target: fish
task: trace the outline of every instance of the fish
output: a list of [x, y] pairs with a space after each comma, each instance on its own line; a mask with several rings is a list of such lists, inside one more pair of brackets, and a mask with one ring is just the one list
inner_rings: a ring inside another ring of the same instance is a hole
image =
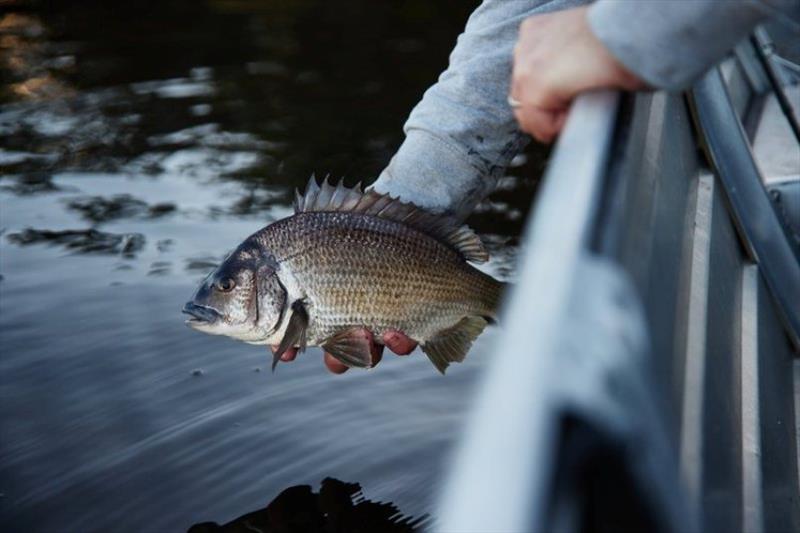
[[312, 175], [304, 194], [295, 191], [294, 214], [265, 226], [244, 240], [201, 284], [182, 311], [191, 317], [185, 322], [193, 329], [209, 334], [224, 335], [252, 344], [278, 345], [273, 354], [273, 371], [282, 354], [292, 346], [304, 351], [307, 346], [319, 346], [348, 367], [371, 368], [370, 342], [363, 329], [370, 331], [378, 343], [386, 330], [400, 330], [416, 342], [442, 375], [451, 363], [463, 361], [473, 342], [489, 323], [495, 323], [504, 284], [470, 264], [487, 262], [489, 255], [478, 234], [452, 217], [434, 213], [375, 190], [362, 191], [360, 184], [348, 189], [342, 181], [333, 186], [326, 178], [320, 186]]

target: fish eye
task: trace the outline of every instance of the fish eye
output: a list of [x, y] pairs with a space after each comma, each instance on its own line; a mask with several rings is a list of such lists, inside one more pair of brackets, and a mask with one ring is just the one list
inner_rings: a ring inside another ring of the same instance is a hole
[[236, 284], [234, 280], [230, 278], [226, 278], [216, 283], [216, 287], [219, 291], [223, 292], [227, 292], [232, 291]]

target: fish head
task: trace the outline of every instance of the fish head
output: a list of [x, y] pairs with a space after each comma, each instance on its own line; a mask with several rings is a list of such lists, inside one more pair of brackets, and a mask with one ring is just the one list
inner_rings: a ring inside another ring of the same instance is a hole
[[278, 265], [273, 256], [247, 240], [228, 256], [218, 268], [209, 274], [201, 284], [190, 301], [185, 304], [182, 312], [191, 316], [185, 323], [196, 330], [213, 335], [224, 335], [251, 342], [266, 338], [280, 326], [286, 303], [286, 291], [277, 276]]

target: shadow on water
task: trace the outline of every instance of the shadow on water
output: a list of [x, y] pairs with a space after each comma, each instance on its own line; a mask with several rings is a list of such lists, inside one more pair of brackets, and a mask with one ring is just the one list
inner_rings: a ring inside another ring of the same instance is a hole
[[[473, 385], [491, 354], [487, 350], [500, 329], [491, 328], [478, 339], [468, 359], [442, 379], [419, 352], [405, 358], [386, 358], [376, 370], [333, 376], [325, 371], [315, 348], [272, 375], [265, 349], [195, 333], [184, 326], [179, 310], [201, 278], [245, 237], [266, 224], [290, 214], [293, 188], [304, 186], [311, 172], [371, 183], [400, 144], [404, 117], [446, 65], [448, 53], [477, 1], [431, 2], [426, 0], [329, 2], [321, 0], [122, 1], [4, 1], [0, 19], [0, 432], [0, 527], [5, 531], [181, 531], [206, 516], [224, 522], [260, 506], [286, 486], [333, 477], [359, 480], [372, 499], [395, 502], [403, 511], [420, 517], [429, 512], [447, 454], [457, 435]], [[488, 245], [493, 258], [485, 267], [501, 279], [513, 279], [517, 240], [537, 182], [546, 154], [533, 150], [517, 157], [499, 188], [468, 220]], [[291, 489], [275, 502], [293, 501], [292, 493], [322, 505], [325, 493], [354, 496], [355, 486], [329, 480], [316, 496], [307, 489]], [[353, 510], [369, 508], [351, 499]]]
[[132, 257], [145, 246], [145, 237], [139, 233], [127, 234], [116, 234], [98, 231], [93, 229], [81, 230], [71, 230], [57, 231], [26, 229], [21, 232], [8, 235], [8, 241], [23, 246], [42, 243], [60, 245], [70, 250], [83, 253], [104, 253]]
[[267, 533], [354, 533], [358, 532], [409, 533], [423, 530], [430, 523], [427, 516], [416, 518], [403, 515], [394, 504], [370, 501], [363, 496], [361, 486], [356, 483], [346, 483], [333, 478], [327, 478], [322, 481], [319, 492], [315, 493], [309, 485], [300, 485], [286, 488], [264, 508], [247, 514], [221, 525], [214, 522], [198, 523], [189, 528], [188, 533], [234, 533], [252, 531]]

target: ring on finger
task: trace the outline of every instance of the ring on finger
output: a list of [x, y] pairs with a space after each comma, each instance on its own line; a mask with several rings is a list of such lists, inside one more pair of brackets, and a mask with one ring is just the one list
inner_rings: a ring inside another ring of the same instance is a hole
[[517, 109], [521, 107], [521, 102], [517, 100], [510, 95], [508, 95], [507, 100], [508, 105], [513, 109]]

